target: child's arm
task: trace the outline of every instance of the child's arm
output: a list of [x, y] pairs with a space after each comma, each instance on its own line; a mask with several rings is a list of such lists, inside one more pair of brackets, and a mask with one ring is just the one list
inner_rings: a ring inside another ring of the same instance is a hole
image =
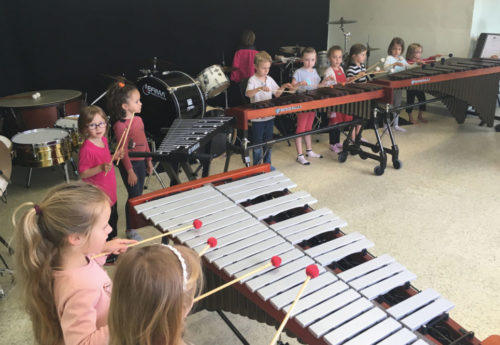
[[250, 98], [251, 98], [257, 94], [258, 92], [263, 91], [267, 92], [270, 91], [269, 87], [265, 86], [261, 86], [254, 89], [250, 90], [247, 89], [245, 95]]
[[106, 172], [110, 171], [112, 167], [112, 163], [105, 163], [98, 165], [80, 172], [80, 177], [83, 179], [89, 178], [96, 175], [101, 172]]
[[285, 89], [292, 89], [293, 87], [291, 83], [285, 83], [274, 93], [275, 97], [280, 97]]
[[[134, 186], [137, 182], [138, 179], [133, 169], [132, 164], [128, 155], [128, 142], [123, 144], [123, 158], [121, 161], [128, 175], [127, 183], [131, 186]], [[115, 135], [117, 142], [120, 142], [121, 137], [125, 134], [126, 127], [124, 122], [118, 121], [113, 127]], [[129, 131], [128, 138], [124, 138], [129, 140], [131, 136]]]
[[308, 85], [306, 81], [299, 82], [294, 78], [296, 77], [292, 78], [292, 84], [291, 82], [292, 88], [296, 89], [300, 86], [304, 86]]

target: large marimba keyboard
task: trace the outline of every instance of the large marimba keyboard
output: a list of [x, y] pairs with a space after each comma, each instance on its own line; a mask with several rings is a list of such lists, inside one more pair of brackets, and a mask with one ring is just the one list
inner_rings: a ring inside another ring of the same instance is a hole
[[500, 60], [482, 59], [449, 58], [434, 63], [388, 75], [374, 80], [372, 82], [385, 87], [385, 96], [381, 101], [392, 103], [394, 89], [408, 89], [419, 90], [443, 98], [442, 101], [459, 123], [463, 123], [466, 117], [468, 106], [471, 105], [479, 115], [480, 119], [489, 126], [493, 126], [500, 78]]
[[[188, 230], [174, 235], [174, 240], [200, 252], [209, 237], [216, 237], [218, 246], [203, 255], [206, 271], [207, 289], [211, 289], [253, 270], [278, 254], [282, 259], [282, 265], [277, 268], [271, 266], [233, 286], [200, 301], [200, 306], [209, 310], [224, 310], [239, 314], [273, 325], [279, 324], [290, 307], [305, 277], [304, 268], [314, 263], [320, 267], [320, 275], [311, 281], [293, 312], [286, 331], [308, 344], [388, 345], [407, 344], [419, 345], [428, 344], [479, 345], [480, 341], [449, 318], [447, 314], [454, 305], [432, 288], [420, 292], [409, 283], [417, 277], [388, 253], [374, 258], [367, 250], [375, 245], [359, 232], [343, 233], [347, 223], [327, 208], [313, 210], [310, 206], [318, 200], [304, 191], [290, 192], [296, 185], [280, 171], [268, 172], [269, 166], [263, 165], [217, 175], [141, 196], [130, 201], [136, 215], [146, 218], [159, 229], [165, 231], [190, 224], [195, 219], [200, 219], [204, 225], [198, 230]], [[481, 343], [492, 345], [499, 343], [492, 339]]]

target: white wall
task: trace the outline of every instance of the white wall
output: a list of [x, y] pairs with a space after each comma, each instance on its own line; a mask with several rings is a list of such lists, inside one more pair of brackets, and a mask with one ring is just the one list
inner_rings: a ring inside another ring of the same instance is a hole
[[[354, 43], [367, 43], [368, 39], [371, 47], [382, 48], [371, 53], [370, 64], [387, 55], [387, 48], [392, 38], [398, 36], [404, 39], [406, 46], [414, 42], [422, 44], [424, 48], [424, 56], [452, 53], [456, 56], [463, 57], [469, 56], [471, 26], [474, 7], [474, 0], [372, 0], [330, 0], [330, 21], [337, 20], [341, 17], [352, 20], [357, 20], [357, 23], [345, 25], [346, 29], [352, 33], [347, 45], [347, 50]], [[335, 44], [344, 45], [343, 35], [338, 25], [329, 25], [328, 46]], [[489, 0], [495, 3], [499, 0]]]
[[474, 4], [472, 21], [470, 37], [471, 37], [470, 50], [470, 56], [474, 51], [477, 39], [481, 33], [500, 33], [500, 1], [496, 0], [475, 0]]

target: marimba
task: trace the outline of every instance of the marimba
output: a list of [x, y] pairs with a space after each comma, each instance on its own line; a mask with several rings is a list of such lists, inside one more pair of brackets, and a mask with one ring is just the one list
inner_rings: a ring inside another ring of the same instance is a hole
[[[207, 288], [211, 289], [253, 270], [269, 260], [275, 254], [283, 259], [281, 267], [270, 267], [242, 280], [241, 284], [235, 285], [200, 301], [200, 306], [209, 310], [224, 310], [243, 315], [273, 325], [279, 324], [290, 306], [305, 277], [304, 268], [313, 263], [320, 267], [320, 275], [310, 282], [287, 324], [287, 332], [310, 344], [388, 345], [399, 344], [459, 344], [480, 345], [480, 341], [447, 316], [453, 304], [433, 289], [419, 291], [409, 283], [417, 277], [387, 253], [376, 258], [367, 251], [375, 244], [358, 232], [346, 233], [340, 230], [348, 224], [328, 208], [313, 210], [310, 206], [317, 200], [305, 191], [289, 192], [296, 184], [279, 171], [261, 173], [270, 170], [267, 164], [214, 176], [138, 197], [130, 201], [135, 214], [147, 219], [162, 231], [190, 224], [194, 219], [201, 219], [204, 225], [198, 230], [188, 230], [175, 235], [174, 240], [201, 252], [210, 236], [217, 238], [219, 246], [204, 254]], [[481, 344], [500, 344], [493, 337]]]
[[374, 80], [374, 83], [385, 87], [385, 95], [382, 101], [392, 103], [394, 89], [410, 89], [422, 91], [444, 99], [441, 100], [459, 123], [463, 123], [466, 117], [468, 105], [473, 106], [482, 121], [491, 127], [495, 118], [495, 111], [500, 79], [500, 60], [482, 59], [448, 58], [435, 63], [388, 75]]

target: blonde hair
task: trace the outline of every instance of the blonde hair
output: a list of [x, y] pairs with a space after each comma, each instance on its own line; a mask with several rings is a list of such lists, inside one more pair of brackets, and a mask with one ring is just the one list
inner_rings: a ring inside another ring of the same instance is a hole
[[120, 256], [113, 282], [108, 322], [110, 335], [110, 345], [177, 345], [181, 339], [184, 321], [184, 317], [190, 309], [194, 298], [202, 289], [203, 279], [200, 259], [197, 253], [187, 247], [178, 245], [174, 246], [180, 253], [186, 264], [188, 276], [188, 281], [184, 290], [183, 270], [179, 259], [172, 250], [165, 246], [159, 245], [154, 245], [131, 249]]
[[304, 57], [305, 54], [309, 54], [312, 53], [316, 54], [316, 50], [312, 47], [306, 47], [302, 52], [301, 56]]
[[261, 51], [257, 53], [254, 58], [254, 63], [256, 67], [260, 64], [264, 62], [272, 62], [272, 59], [270, 55], [265, 51]]
[[[101, 205], [109, 206], [109, 200], [106, 194], [94, 186], [81, 182], [75, 182], [68, 184], [62, 184], [51, 189], [43, 200], [37, 205], [31, 202], [22, 203], [13, 213], [12, 220], [16, 228], [14, 239], [15, 246], [16, 276], [21, 285], [21, 289], [24, 299], [24, 306], [31, 319], [36, 343], [41, 344], [56, 344], [62, 342], [62, 331], [54, 300], [52, 271], [57, 267], [61, 267], [60, 256], [61, 249], [67, 245], [67, 237], [72, 233], [77, 233], [87, 236], [102, 211]], [[16, 227], [15, 217], [18, 211], [25, 206], [32, 206], [20, 219]]]
[[[107, 125], [108, 125], [109, 124], [109, 120], [103, 109], [98, 106], [92, 105], [81, 108], [79, 117], [78, 118], [78, 130], [81, 135], [88, 138], [88, 126], [94, 119], [95, 115], [99, 114], [103, 118]], [[105, 134], [106, 135], [108, 130], [108, 126], [107, 126]]]
[[417, 49], [419, 48], [423, 50], [423, 46], [418, 43], [412, 43], [407, 47], [406, 60], [413, 60]]

